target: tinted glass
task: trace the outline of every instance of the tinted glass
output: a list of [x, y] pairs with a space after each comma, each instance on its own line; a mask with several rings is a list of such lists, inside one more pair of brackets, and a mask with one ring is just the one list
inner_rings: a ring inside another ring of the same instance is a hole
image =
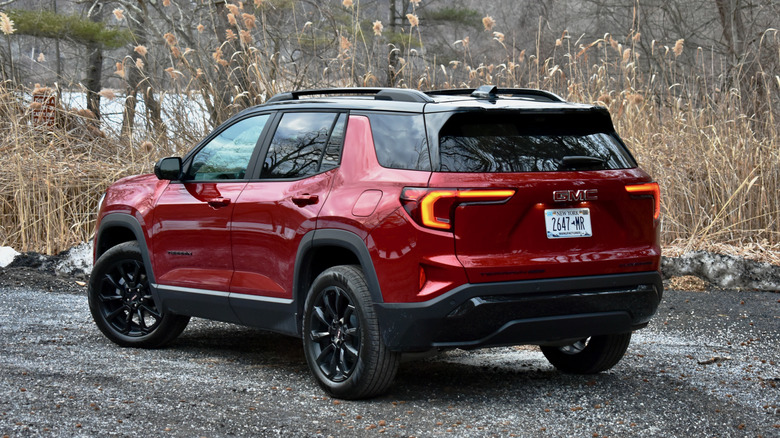
[[424, 120], [422, 115], [376, 114], [368, 114], [370, 121], [378, 160], [380, 165], [388, 168], [418, 170], [430, 170], [430, 162]]
[[320, 159], [327, 144], [330, 132], [334, 125], [337, 114], [333, 113], [285, 113], [279, 123], [269, 148], [263, 167], [261, 175], [262, 178], [297, 178], [318, 173]]
[[461, 113], [453, 115], [439, 133], [441, 170], [445, 172], [523, 172], [619, 169], [635, 167], [636, 164], [612, 131], [611, 126], [605, 124], [605, 115], [597, 114], [515, 115], [482, 115]]
[[340, 162], [341, 153], [343, 145], [346, 128], [347, 114], [341, 114], [338, 119], [331, 134], [321, 162], [320, 171], [326, 171], [338, 166]]
[[269, 115], [260, 115], [241, 120], [224, 130], [214, 138], [194, 156], [189, 172], [189, 178], [197, 180], [232, 179], [240, 179], [244, 178], [249, 161], [265, 125], [269, 119]]

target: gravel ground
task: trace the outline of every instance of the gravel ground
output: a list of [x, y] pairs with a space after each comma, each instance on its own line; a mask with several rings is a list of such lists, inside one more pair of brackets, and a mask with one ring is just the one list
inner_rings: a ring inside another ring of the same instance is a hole
[[667, 291], [659, 312], [648, 328], [636, 333], [626, 356], [613, 370], [593, 376], [564, 375], [554, 370], [536, 348], [524, 347], [451, 352], [403, 364], [389, 395], [359, 402], [338, 401], [324, 396], [308, 373], [299, 340], [237, 326], [194, 319], [181, 337], [169, 348], [157, 350], [122, 349], [105, 340], [91, 321], [81, 278], [45, 276], [32, 269], [0, 269], [0, 406], [0, 436], [438, 436], [780, 436], [780, 330], [780, 293], [711, 290], [703, 292]]

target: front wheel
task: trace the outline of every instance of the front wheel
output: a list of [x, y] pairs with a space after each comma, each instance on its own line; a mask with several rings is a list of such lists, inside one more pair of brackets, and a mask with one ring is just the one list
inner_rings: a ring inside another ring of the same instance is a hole
[[135, 241], [120, 244], [109, 249], [97, 260], [90, 276], [88, 295], [90, 311], [97, 326], [110, 340], [121, 346], [153, 348], [162, 346], [172, 341], [184, 330], [189, 321], [189, 317], [160, 311], [154, 301], [140, 248]]
[[336, 266], [326, 270], [317, 277], [311, 287], [305, 305], [302, 330], [304, 351], [309, 368], [320, 386], [331, 396], [347, 399], [358, 399], [376, 396], [387, 390], [395, 376], [399, 362], [399, 354], [388, 350], [382, 340], [377, 319], [363, 272], [358, 266]]
[[579, 374], [593, 374], [610, 369], [619, 362], [624, 355], [630, 342], [632, 332], [589, 337], [565, 346], [540, 346], [541, 350], [550, 363], [557, 369], [566, 373]]

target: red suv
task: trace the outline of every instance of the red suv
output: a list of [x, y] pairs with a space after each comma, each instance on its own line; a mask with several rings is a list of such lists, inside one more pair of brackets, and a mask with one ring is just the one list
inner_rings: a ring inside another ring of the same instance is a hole
[[570, 103], [542, 90], [482, 88], [423, 92], [405, 89], [361, 88], [313, 90], [283, 93], [226, 121], [185, 156], [160, 159], [152, 175], [128, 177], [109, 187], [101, 204], [95, 243], [95, 265], [89, 285], [89, 305], [96, 324], [107, 337], [121, 346], [158, 348], [178, 337], [192, 316], [248, 325], [302, 338], [306, 359], [316, 380], [331, 396], [362, 399], [384, 392], [394, 379], [401, 353], [525, 344], [538, 345], [555, 368], [572, 373], [596, 373], [614, 366], [625, 353], [633, 330], [646, 326], [662, 296], [659, 237], [659, 187], [637, 164], [615, 131], [606, 109]]

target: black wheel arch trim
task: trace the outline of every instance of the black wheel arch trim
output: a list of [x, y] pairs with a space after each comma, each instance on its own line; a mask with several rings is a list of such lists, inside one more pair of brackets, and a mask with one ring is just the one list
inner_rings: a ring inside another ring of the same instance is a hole
[[[95, 237], [95, 261], [106, 251], [101, 251], [101, 240], [105, 237], [105, 233], [110, 229], [115, 228], [123, 228], [129, 230], [135, 237], [135, 239], [138, 243], [147, 272], [147, 276], [150, 280], [150, 284], [156, 284], [154, 273], [152, 267], [149, 251], [142, 227], [136, 218], [126, 213], [109, 213], [101, 219], [100, 225]], [[153, 289], [156, 296], [156, 290]]]
[[307, 260], [315, 249], [319, 247], [331, 246], [340, 247], [350, 251], [356, 256], [363, 270], [373, 304], [383, 303], [381, 289], [375, 269], [369, 251], [365, 242], [362, 238], [353, 232], [337, 229], [315, 229], [307, 233], [301, 240], [296, 257], [293, 285], [293, 297], [296, 302], [297, 317], [299, 328], [308, 287], [306, 280], [311, 260]]

